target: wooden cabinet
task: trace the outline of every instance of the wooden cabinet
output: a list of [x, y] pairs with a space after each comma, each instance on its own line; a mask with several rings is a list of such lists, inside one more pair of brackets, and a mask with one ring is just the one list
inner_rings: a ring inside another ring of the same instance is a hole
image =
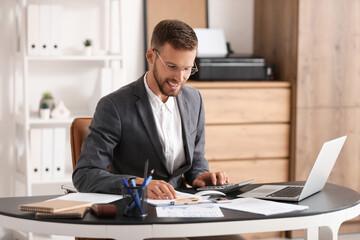
[[287, 181], [289, 178], [289, 154], [290, 126], [290, 104], [291, 94], [289, 82], [265, 82], [260, 81], [256, 82], [227, 82], [189, 82], [188, 85], [199, 89], [202, 95], [205, 109], [206, 134], [205, 155], [209, 162], [211, 171], [223, 170], [227, 172], [232, 182], [237, 182], [255, 178], [257, 183], [266, 182]]
[[[360, 27], [359, 23], [360, 11], [360, 2], [356, 0], [343, 1], [333, 0], [321, 0], [317, 1], [305, 0], [255, 0], [254, 5], [255, 10], [254, 47], [254, 54], [262, 56], [270, 63], [275, 64], [275, 78], [290, 81], [294, 90], [292, 94], [293, 99], [292, 124], [291, 167], [290, 176], [291, 180], [305, 180], [308, 175], [319, 152], [323, 142], [345, 135], [348, 137], [330, 176], [328, 182], [334, 183], [360, 191], [360, 177], [359, 170], [360, 162], [359, 145], [360, 141], [359, 106], [360, 99], [359, 90], [360, 63], [359, 59]], [[341, 225], [340, 232], [360, 232], [359, 217]]]

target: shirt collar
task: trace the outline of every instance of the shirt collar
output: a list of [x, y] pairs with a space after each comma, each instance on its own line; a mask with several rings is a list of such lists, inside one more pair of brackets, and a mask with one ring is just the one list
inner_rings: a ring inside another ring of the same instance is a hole
[[174, 97], [170, 96], [166, 102], [164, 103], [157, 97], [149, 87], [147, 83], [146, 79], [148, 72], [144, 75], [144, 83], [147, 94], [149, 98], [149, 100], [153, 108], [154, 108], [157, 110], [161, 110], [162, 107], [164, 107], [171, 113], [172, 113], [175, 106], [175, 102]]

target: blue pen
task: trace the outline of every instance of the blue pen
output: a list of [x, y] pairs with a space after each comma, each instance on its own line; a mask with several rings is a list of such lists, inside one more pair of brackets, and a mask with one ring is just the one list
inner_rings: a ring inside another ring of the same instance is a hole
[[[140, 203], [140, 199], [137, 189], [134, 189], [135, 194], [135, 198], [136, 197], [138, 202]], [[131, 179], [131, 180], [133, 187], [136, 187], [135, 179]]]
[[[148, 178], [143, 181], [142, 187], [146, 186], [148, 185], [152, 178], [151, 174]], [[142, 196], [143, 192], [143, 188], [141, 188], [141, 189], [138, 195], [139, 196], [139, 200]], [[130, 206], [130, 207], [128, 208], [133, 209], [135, 205], [134, 206], [134, 201]]]
[[[152, 175], [151, 174], [148, 178], [143, 181], [142, 187], [143, 187], [147, 186], [152, 179]], [[139, 195], [141, 198], [143, 191], [143, 189], [141, 189]]]
[[128, 183], [125, 178], [122, 178], [123, 183], [126, 187], [128, 191], [136, 205], [139, 209], [141, 213], [142, 214], [143, 214], [143, 210], [142, 209], [139, 201], [138, 200], [133, 194]]

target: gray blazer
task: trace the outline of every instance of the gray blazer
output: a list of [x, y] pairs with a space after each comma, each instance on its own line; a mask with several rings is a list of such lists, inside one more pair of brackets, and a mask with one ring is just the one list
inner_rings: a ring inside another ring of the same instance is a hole
[[[184, 85], [176, 99], [181, 115], [186, 163], [170, 175], [167, 168], [166, 159], [162, 150], [162, 146], [158, 135], [154, 117], [144, 84], [143, 76], [136, 81], [102, 98], [98, 104], [93, 119], [89, 128], [90, 134], [85, 138], [77, 164], [72, 176], [74, 185], [80, 192], [121, 193], [122, 177], [143, 177], [145, 160], [149, 158], [149, 170], [154, 169], [153, 179], [162, 180], [168, 182], [176, 188], [182, 184], [182, 173], [186, 180], [190, 185], [196, 177], [205, 172], [209, 171], [208, 162], [204, 156], [204, 148], [205, 140], [204, 123], [205, 119], [202, 99], [198, 90]], [[107, 171], [110, 166], [111, 174]]]

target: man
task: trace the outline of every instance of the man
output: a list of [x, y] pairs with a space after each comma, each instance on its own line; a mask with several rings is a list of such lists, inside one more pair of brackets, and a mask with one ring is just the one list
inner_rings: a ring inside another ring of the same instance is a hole
[[149, 169], [154, 169], [153, 180], [149, 183], [147, 192], [148, 198], [159, 199], [173, 199], [177, 196], [174, 189], [182, 185], [182, 174], [187, 183], [195, 187], [199, 187], [207, 185], [223, 185], [229, 182], [228, 176], [223, 172], [209, 172], [208, 163], [204, 156], [205, 135], [204, 130], [204, 111], [201, 95], [197, 90], [184, 85], [190, 76], [198, 70], [194, 62], [196, 54], [198, 41], [195, 33], [191, 27], [179, 20], [163, 20], [155, 28], [152, 36], [151, 47], [147, 51], [146, 56], [149, 66], [149, 71], [138, 80], [106, 96], [100, 100], [90, 126], [90, 133], [83, 143], [82, 152], [73, 174], [73, 183], [80, 192], [121, 193], [122, 178], [130, 179], [134, 177], [137, 184], [142, 184], [145, 161], [149, 160]]

